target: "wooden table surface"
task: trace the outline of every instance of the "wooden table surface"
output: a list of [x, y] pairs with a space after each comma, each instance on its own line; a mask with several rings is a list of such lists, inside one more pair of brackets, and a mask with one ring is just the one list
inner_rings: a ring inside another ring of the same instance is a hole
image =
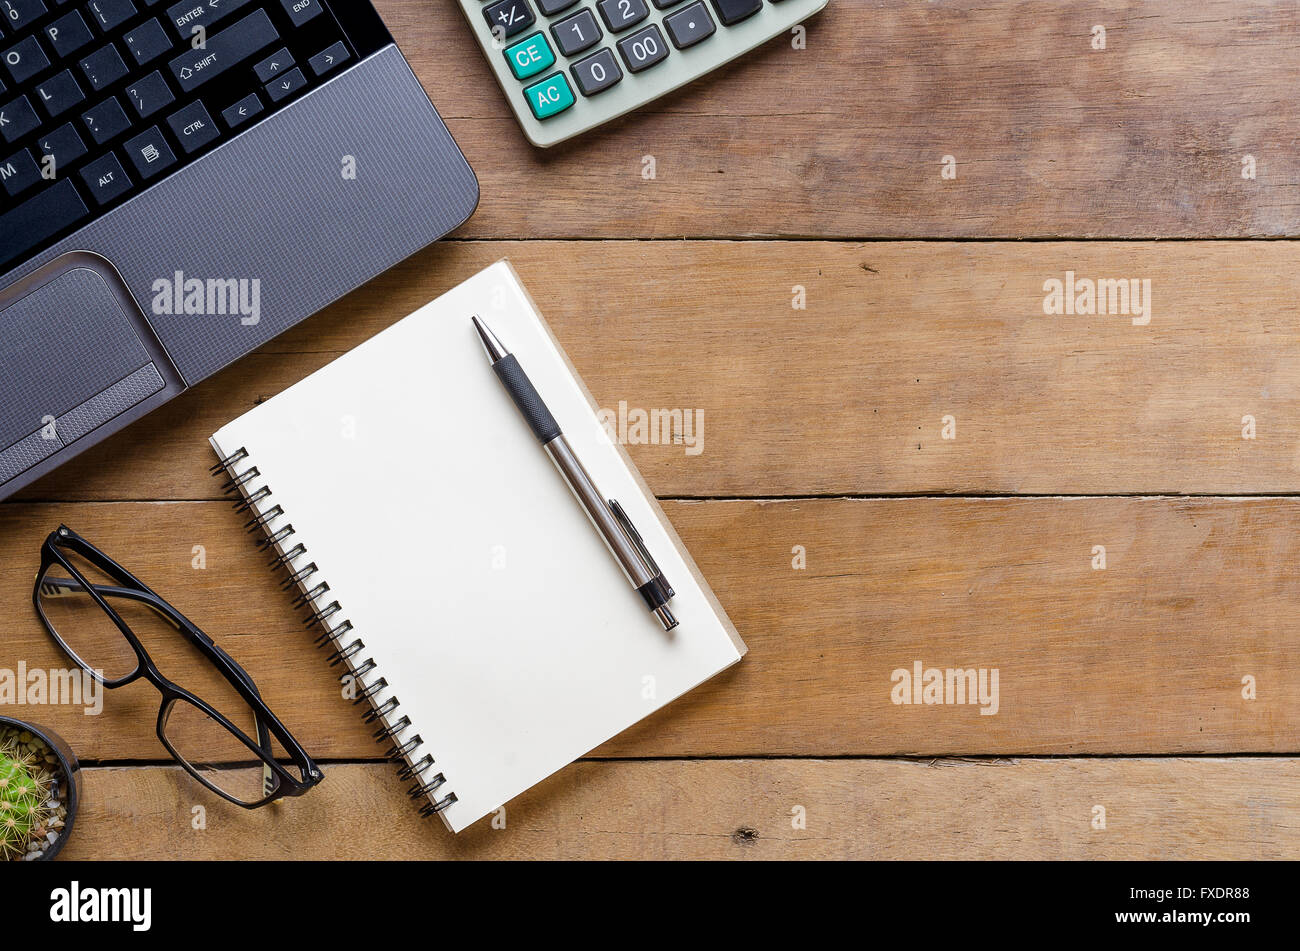
[[[837, 0], [807, 26], [806, 50], [779, 39], [701, 82], [597, 133], [544, 153], [527, 145], [450, 0], [378, 0], [379, 8], [481, 180], [482, 204], [462, 229], [0, 506], [0, 611], [6, 655], [38, 668], [61, 666], [28, 600], [40, 539], [62, 520], [125, 560], [243, 662], [328, 776], [310, 795], [253, 813], [222, 806], [168, 762], [153, 732], [156, 696], [144, 683], [112, 693], [99, 717], [68, 706], [8, 711], [59, 730], [91, 767], [69, 857], [1296, 858], [1300, 853], [1300, 364], [1300, 152], [1296, 152], [1300, 14], [1294, 4], [1243, 0], [1124, 2]], [[503, 255], [512, 260], [600, 405], [702, 410], [703, 453], [668, 444], [628, 448], [751, 649], [742, 663], [508, 805], [505, 830], [483, 822], [457, 837], [415, 813], [207, 473], [207, 435]], [[998, 668], [999, 708], [891, 703], [892, 671], [924, 666]], [[1044, 313], [1045, 281], [1087, 278], [1150, 280], [1150, 317]]]

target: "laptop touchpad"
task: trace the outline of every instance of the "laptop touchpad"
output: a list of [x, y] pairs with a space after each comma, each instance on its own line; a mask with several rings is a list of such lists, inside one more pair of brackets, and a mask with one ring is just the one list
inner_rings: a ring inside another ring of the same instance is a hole
[[118, 282], [115, 274], [106, 275], [91, 266], [54, 267], [53, 275], [0, 294], [0, 382], [0, 465], [0, 483], [31, 466], [160, 390], [165, 384], [125, 308], [127, 304], [109, 281]]

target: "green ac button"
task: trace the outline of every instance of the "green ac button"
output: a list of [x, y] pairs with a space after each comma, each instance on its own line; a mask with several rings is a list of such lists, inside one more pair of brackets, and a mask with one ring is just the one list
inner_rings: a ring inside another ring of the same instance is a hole
[[539, 32], [504, 50], [505, 55], [516, 78], [522, 80], [537, 74], [551, 66], [555, 61], [555, 57], [543, 34]]
[[558, 72], [523, 90], [536, 119], [543, 120], [562, 112], [571, 107], [575, 100], [573, 93], [563, 73]]

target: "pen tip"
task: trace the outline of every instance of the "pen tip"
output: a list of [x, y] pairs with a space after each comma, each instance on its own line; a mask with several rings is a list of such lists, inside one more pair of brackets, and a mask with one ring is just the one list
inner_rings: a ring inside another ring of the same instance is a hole
[[472, 315], [471, 319], [491, 362], [495, 363], [510, 354], [487, 326], [477, 315]]

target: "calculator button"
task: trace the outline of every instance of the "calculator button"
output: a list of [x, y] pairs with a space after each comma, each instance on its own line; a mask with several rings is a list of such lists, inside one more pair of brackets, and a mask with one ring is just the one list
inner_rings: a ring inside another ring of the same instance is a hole
[[667, 9], [683, 1], [681, 0], [652, 0], [652, 1], [657, 9]]
[[700, 0], [688, 7], [665, 17], [664, 24], [673, 43], [680, 50], [685, 49], [715, 34], [716, 28], [703, 2]]
[[587, 50], [598, 43], [603, 35], [590, 9], [585, 9], [552, 25], [551, 31], [562, 54], [569, 57]]
[[537, 0], [538, 7], [544, 15], [550, 16], [558, 13], [571, 7], [576, 4], [579, 0]]
[[483, 14], [494, 34], [498, 36], [498, 30], [503, 31], [500, 35], [506, 38], [516, 35], [534, 24], [536, 18], [526, 0], [500, 0], [483, 9]]
[[543, 34], [539, 32], [504, 51], [507, 59], [516, 78], [522, 80], [537, 74], [550, 67], [555, 61], [555, 57]]
[[580, 91], [585, 96], [590, 97], [615, 85], [623, 78], [623, 73], [612, 51], [608, 48], [603, 48], [594, 54], [573, 64], [570, 69]]
[[562, 73], [556, 73], [540, 82], [525, 88], [524, 92], [534, 115], [540, 120], [549, 118], [571, 107], [574, 103], [575, 99], [567, 81]]
[[617, 46], [630, 72], [639, 72], [659, 63], [668, 56], [668, 48], [657, 26], [653, 24], [617, 42]]
[[727, 26], [733, 25], [758, 12], [762, 7], [762, 0], [711, 0], [722, 23]]
[[606, 25], [611, 32], [617, 32], [629, 28], [644, 19], [650, 14], [644, 0], [598, 0], [597, 6]]

